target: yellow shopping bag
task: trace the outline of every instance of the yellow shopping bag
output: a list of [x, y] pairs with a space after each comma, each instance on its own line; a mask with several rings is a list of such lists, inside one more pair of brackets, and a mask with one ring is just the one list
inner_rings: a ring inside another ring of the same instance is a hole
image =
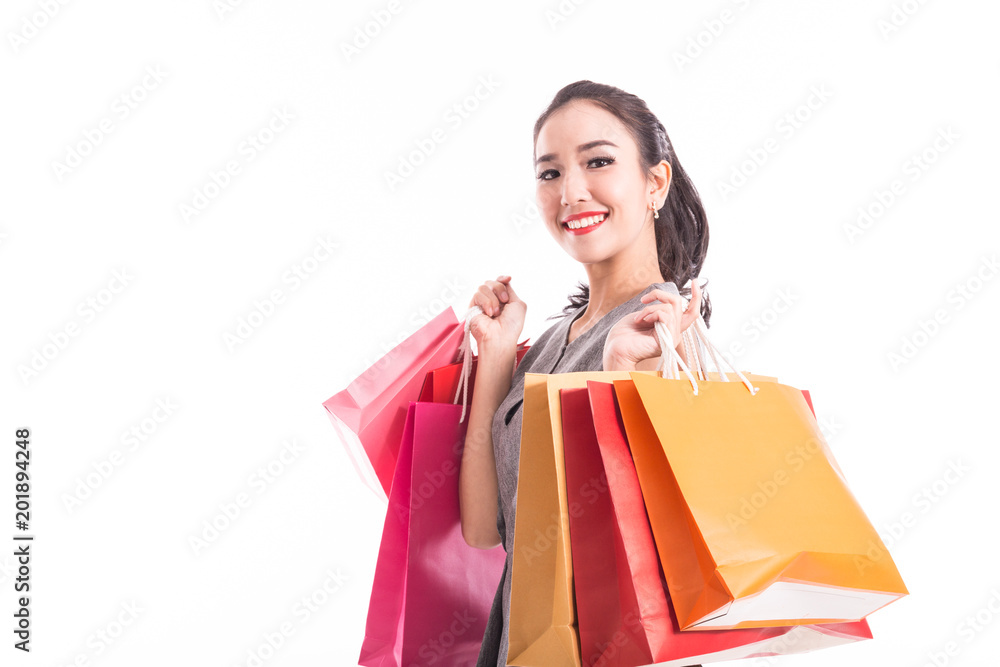
[[675, 611], [682, 629], [715, 629], [856, 621], [908, 593], [880, 537], [849, 490], [801, 391], [776, 382], [757, 382], [755, 394], [743, 383], [701, 380], [694, 389], [692, 381], [633, 373], [629, 380], [614, 383]]
[[573, 593], [573, 578], [559, 390], [563, 388], [585, 388], [588, 380], [609, 381], [631, 377], [624, 370], [553, 374], [525, 373], [523, 411], [512, 562], [508, 664], [524, 667], [577, 667], [581, 662]]

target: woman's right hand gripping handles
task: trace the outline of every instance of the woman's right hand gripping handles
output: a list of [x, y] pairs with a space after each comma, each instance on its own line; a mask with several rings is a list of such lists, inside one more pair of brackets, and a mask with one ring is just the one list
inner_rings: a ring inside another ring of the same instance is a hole
[[471, 332], [477, 343], [477, 349], [481, 349], [484, 345], [496, 347], [501, 346], [515, 348], [523, 327], [526, 313], [526, 304], [520, 300], [510, 285], [511, 276], [499, 276], [497, 280], [488, 280], [480, 287], [470, 302], [469, 307], [480, 306], [485, 317], [473, 317], [471, 324]]
[[469, 307], [479, 306], [483, 312], [473, 317], [470, 324], [470, 334], [476, 339], [478, 354], [476, 377], [468, 418], [468, 426], [459, 475], [459, 490], [462, 536], [470, 546], [485, 549], [492, 548], [501, 542], [497, 528], [498, 500], [497, 470], [492, 441], [492, 423], [498, 407], [510, 390], [516, 356], [517, 341], [524, 326], [526, 306], [510, 286], [510, 276], [499, 276], [497, 280], [487, 280], [472, 297]]

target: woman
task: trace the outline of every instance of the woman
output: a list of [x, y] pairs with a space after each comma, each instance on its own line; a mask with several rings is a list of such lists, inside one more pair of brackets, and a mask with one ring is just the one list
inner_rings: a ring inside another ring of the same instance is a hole
[[[695, 281], [703, 263], [708, 243], [708, 229], [700, 198], [674, 154], [665, 129], [642, 100], [615, 87], [580, 80], [561, 89], [534, 126], [537, 199], [542, 221], [560, 246], [585, 267], [589, 281], [563, 311], [564, 318], [541, 335], [514, 369], [516, 345], [524, 324], [526, 306], [513, 289], [510, 275], [483, 283], [469, 305], [483, 308], [469, 325], [478, 347], [478, 365], [459, 480], [463, 536], [469, 545], [487, 549], [503, 543], [507, 555], [479, 657], [478, 666], [507, 664], [511, 561], [524, 381], [524, 372], [547, 373], [606, 370], [655, 370], [661, 353], [653, 323], [664, 321], [683, 356], [681, 334], [701, 313], [707, 324], [711, 310]], [[690, 304], [676, 289], [692, 281]]]

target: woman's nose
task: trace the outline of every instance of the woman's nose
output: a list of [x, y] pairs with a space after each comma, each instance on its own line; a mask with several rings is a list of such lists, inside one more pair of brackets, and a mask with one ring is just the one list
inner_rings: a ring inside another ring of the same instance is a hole
[[562, 183], [562, 204], [565, 206], [570, 206], [577, 202], [590, 199], [586, 176], [577, 169], [571, 168], [564, 173]]

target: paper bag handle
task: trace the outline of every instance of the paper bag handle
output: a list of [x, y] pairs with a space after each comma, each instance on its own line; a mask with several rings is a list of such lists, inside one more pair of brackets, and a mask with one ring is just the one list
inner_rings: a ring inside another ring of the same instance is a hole
[[466, 414], [467, 407], [468, 386], [471, 373], [471, 322], [474, 317], [485, 313], [480, 306], [473, 306], [466, 313], [464, 317], [464, 336], [462, 345], [460, 349], [460, 355], [462, 363], [462, 370], [455, 397], [453, 402], [457, 404], [460, 393], [462, 396], [462, 411], [459, 424], [463, 422]]
[[699, 314], [695, 322], [682, 333], [682, 342], [688, 363], [677, 353], [672, 336], [664, 323], [656, 320], [654, 327], [661, 346], [661, 360], [656, 370], [661, 372], [661, 377], [665, 377], [665, 373], [669, 372], [672, 379], [679, 379], [678, 362], [692, 384], [694, 396], [698, 394], [698, 384], [688, 365], [694, 366], [702, 380], [707, 380], [705, 352], [710, 356], [718, 371], [722, 381], [730, 382], [719, 361], [719, 357], [723, 358], [727, 365], [736, 373], [753, 396], [759, 391], [732, 362], [710, 339], [702, 316]]

